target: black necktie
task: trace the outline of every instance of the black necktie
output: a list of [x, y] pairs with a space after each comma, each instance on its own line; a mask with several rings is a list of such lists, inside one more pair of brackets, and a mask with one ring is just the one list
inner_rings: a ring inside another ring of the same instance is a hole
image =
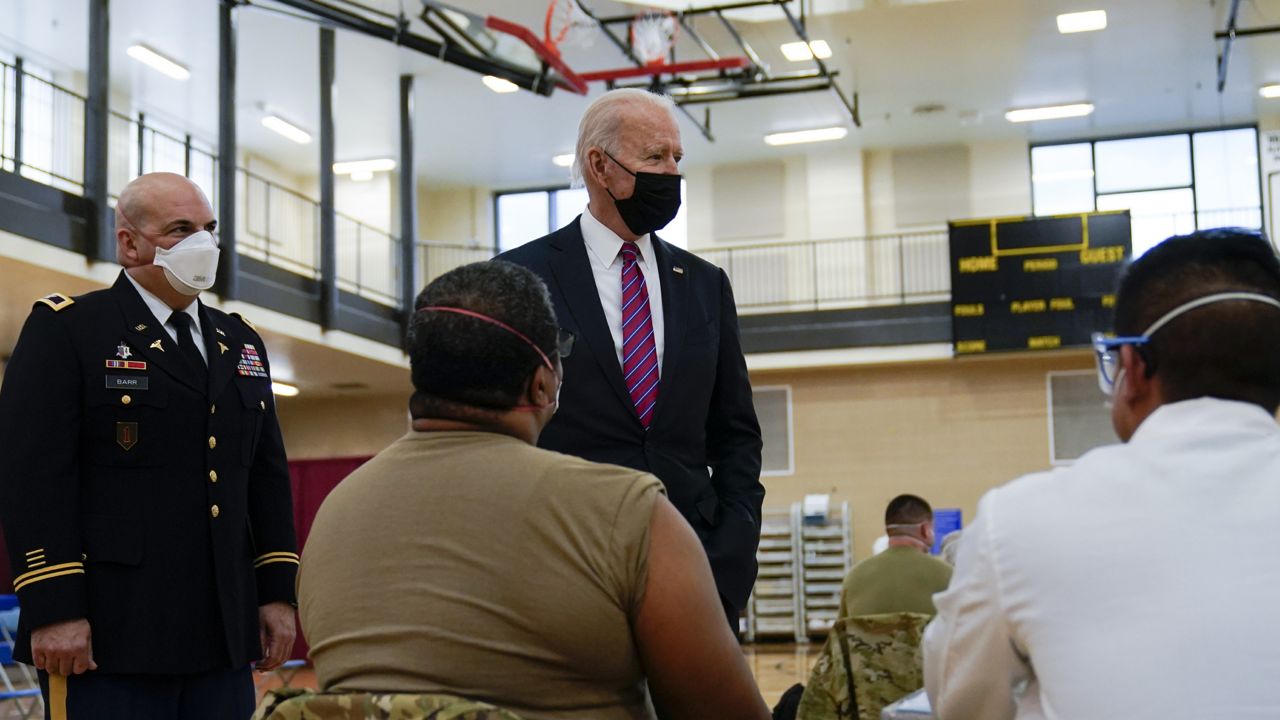
[[168, 320], [175, 326], [178, 342], [180, 352], [198, 378], [204, 379], [207, 375], [207, 364], [195, 344], [191, 330], [192, 318], [185, 312], [173, 312]]

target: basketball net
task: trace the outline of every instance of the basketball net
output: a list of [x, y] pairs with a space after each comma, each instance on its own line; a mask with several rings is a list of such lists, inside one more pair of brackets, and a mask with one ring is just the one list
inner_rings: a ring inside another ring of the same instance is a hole
[[647, 66], [661, 65], [666, 64], [669, 53], [674, 46], [677, 32], [679, 26], [673, 13], [666, 11], [650, 9], [637, 15], [630, 25], [630, 37], [632, 49], [637, 58]]
[[559, 56], [561, 47], [573, 47], [588, 48], [592, 46], [596, 35], [597, 23], [584, 13], [575, 0], [550, 0], [544, 24], [544, 42], [550, 50]]

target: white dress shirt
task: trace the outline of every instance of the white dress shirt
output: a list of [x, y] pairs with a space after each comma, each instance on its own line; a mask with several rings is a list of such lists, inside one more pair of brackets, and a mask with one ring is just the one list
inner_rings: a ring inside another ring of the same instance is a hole
[[[169, 320], [170, 315], [175, 311], [161, 299], [138, 283], [127, 271], [125, 275], [137, 291], [158, 322], [175, 342], [178, 343], [177, 329]], [[194, 343], [207, 365], [208, 359], [208, 353], [205, 347], [198, 309], [198, 300], [194, 299], [183, 311], [192, 318], [191, 332]]]
[[[621, 251], [624, 240], [593, 217], [588, 206], [582, 213], [580, 225], [604, 314], [612, 336], [620, 368], [623, 362], [622, 301], [621, 271], [623, 262]], [[660, 376], [664, 355], [664, 318], [660, 280], [655, 253], [649, 234], [645, 234], [635, 242], [639, 251], [638, 262], [648, 290], [658, 365]]]
[[929, 697], [939, 720], [1067, 719], [1071, 720], [1280, 718], [1280, 446], [1280, 431], [1273, 416], [1253, 404], [1203, 398], [1162, 406], [1143, 422], [1129, 443], [1096, 449], [1068, 467], [1030, 475], [985, 494], [973, 524], [962, 532], [955, 574], [948, 590], [934, 596], [938, 614], [924, 634], [924, 670]]

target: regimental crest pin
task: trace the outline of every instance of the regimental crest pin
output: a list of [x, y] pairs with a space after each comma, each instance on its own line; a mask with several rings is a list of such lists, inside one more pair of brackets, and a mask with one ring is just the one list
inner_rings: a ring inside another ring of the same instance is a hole
[[123, 340], [116, 348], [116, 357], [123, 360], [127, 360], [132, 356], [132, 352], [130, 348]]

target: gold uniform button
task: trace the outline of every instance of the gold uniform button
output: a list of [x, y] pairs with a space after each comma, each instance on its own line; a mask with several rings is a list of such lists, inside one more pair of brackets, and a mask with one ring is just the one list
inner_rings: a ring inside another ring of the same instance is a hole
[[215, 470], [210, 470], [208, 474], [209, 479], [212, 483], [216, 483], [218, 480], [218, 476]]
[[121, 397], [121, 403], [124, 405], [129, 405], [132, 401], [131, 396], [126, 394]]
[[211, 415], [216, 413], [216, 404], [212, 404], [210, 409], [210, 413]]
[[220, 510], [219, 505], [213, 504], [210, 511], [213, 518], [217, 518], [220, 514]]
[[265, 410], [265, 401], [260, 400], [260, 408], [263, 410]]
[[217, 442], [215, 436], [210, 436], [208, 440], [208, 445], [210, 449], [216, 448]]

